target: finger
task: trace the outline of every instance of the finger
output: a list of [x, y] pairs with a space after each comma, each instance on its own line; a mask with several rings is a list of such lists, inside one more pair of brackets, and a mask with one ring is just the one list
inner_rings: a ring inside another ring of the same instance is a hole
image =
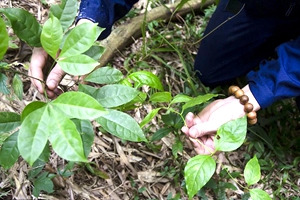
[[208, 121], [203, 123], [197, 124], [189, 128], [189, 132], [188, 132], [190, 137], [197, 138], [201, 137], [205, 135], [211, 134], [216, 132], [220, 124], [213, 121]]
[[51, 71], [47, 78], [46, 84], [48, 89], [54, 91], [58, 86], [61, 81], [65, 75], [66, 73], [61, 69], [59, 65], [56, 65]]
[[186, 125], [188, 128], [194, 126], [195, 124], [202, 123], [201, 119], [196, 115], [195, 115], [191, 112], [190, 112], [186, 115], [185, 119]]
[[44, 87], [41, 81], [37, 80], [37, 79], [44, 80], [43, 69], [46, 63], [48, 54], [41, 48], [34, 48], [33, 53], [31, 59], [29, 70], [28, 72], [30, 76], [32, 76], [31, 80], [33, 84], [38, 90], [41, 93], [45, 92], [44, 91]]
[[197, 153], [198, 154], [207, 155], [213, 153], [215, 150], [214, 143], [212, 138], [214, 137], [212, 136], [205, 136], [205, 138], [200, 138], [200, 139], [203, 143], [203, 145], [201, 145], [195, 148], [195, 150]]
[[187, 126], [183, 126], [181, 129], [182, 132], [185, 133], [186, 136], [189, 136], [188, 131], [189, 133], [189, 128]]
[[187, 127], [190, 127], [194, 125], [194, 117], [195, 117], [193, 113], [191, 112], [187, 113], [187, 114], [185, 118], [185, 122]]

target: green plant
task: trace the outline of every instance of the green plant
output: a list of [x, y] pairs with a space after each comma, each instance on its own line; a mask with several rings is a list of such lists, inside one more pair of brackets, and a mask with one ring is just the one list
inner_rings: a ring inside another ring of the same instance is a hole
[[[246, 137], [247, 123], [245, 115], [244, 117], [231, 121], [223, 125], [219, 128], [215, 137], [214, 136], [215, 151], [208, 155], [198, 155], [190, 159], [187, 164], [184, 171], [187, 190], [190, 199], [210, 180], [214, 173], [216, 169], [216, 162], [213, 157], [214, 154], [219, 151], [231, 151], [235, 150], [240, 147], [243, 143]], [[261, 176], [260, 167], [258, 160], [255, 155], [253, 158], [249, 160], [245, 167], [244, 172], [244, 176], [247, 186], [239, 185], [249, 192], [252, 199], [271, 199], [267, 193], [260, 189], [256, 188], [248, 188], [260, 180]]]
[[[95, 120], [100, 125], [101, 129], [126, 141], [143, 142], [154, 149], [160, 147], [155, 147], [154, 142], [173, 132], [175, 136], [175, 142], [172, 147], [172, 154], [176, 160], [184, 147], [180, 129], [184, 123], [184, 114], [191, 110], [197, 111], [213, 98], [217, 96], [216, 92], [203, 95], [203, 91], [196, 91], [200, 88], [191, 77], [186, 55], [177, 45], [182, 43], [182, 34], [178, 33], [174, 43], [170, 42], [167, 37], [152, 29], [157, 35], [151, 42], [158, 44], [157, 48], [145, 49], [137, 65], [141, 67], [148, 67], [145, 57], [151, 57], [168, 68], [172, 68], [169, 63], [151, 53], [156, 52], [174, 52], [180, 57], [180, 61], [184, 66], [184, 73], [175, 72], [186, 82], [186, 94], [171, 95], [171, 85], [164, 86], [161, 82], [159, 77], [148, 71], [142, 70], [135, 72], [129, 70], [126, 78], [121, 71], [110, 67], [104, 67], [94, 70], [98, 64], [97, 60], [104, 50], [95, 42], [102, 30], [98, 28], [96, 24], [86, 23], [71, 29], [77, 9], [77, 0], [63, 0], [62, 4], [52, 6], [49, 18], [42, 27], [34, 17], [25, 10], [13, 8], [0, 10], [5, 15], [17, 36], [31, 46], [43, 47], [47, 52], [64, 70], [70, 74], [78, 76], [89, 73], [85, 80], [97, 86], [79, 84], [79, 92], [66, 92], [53, 101], [42, 102], [38, 101], [33, 102], [26, 106], [20, 115], [10, 112], [0, 112], [0, 133], [3, 137], [0, 153], [0, 165], [8, 169], [15, 163], [20, 155], [33, 167], [30, 178], [34, 185], [33, 195], [38, 196], [40, 191], [53, 192], [53, 186], [50, 182], [57, 175], [42, 171], [44, 164], [37, 168], [34, 166], [41, 160], [47, 163], [50, 153], [50, 147], [61, 157], [67, 160], [82, 164], [92, 173], [106, 179], [106, 174], [94, 168], [87, 158], [93, 141], [94, 132], [91, 121]], [[208, 156], [197, 156], [191, 159], [186, 166], [185, 174], [188, 196], [192, 197], [207, 183], [214, 171], [215, 162], [212, 157], [213, 153]], [[237, 129], [242, 132], [246, 129], [244, 124], [236, 125], [237, 121], [228, 124], [220, 129], [217, 134], [220, 138], [216, 140], [217, 151], [232, 151], [240, 146], [245, 138], [244, 132], [237, 137], [232, 137], [233, 133], [222, 129]], [[6, 73], [13, 73], [15, 78], [12, 90], [21, 100], [21, 90], [22, 86], [17, 74], [26, 75], [11, 69], [11, 64], [1, 62], [0, 71], [0, 91], [5, 94], [9, 94], [11, 89], [7, 84], [7, 78]], [[140, 106], [145, 103], [149, 103], [156, 106], [139, 124], [125, 112]], [[8, 46], [9, 40], [4, 20], [0, 17], [0, 38], [4, 41], [0, 47], [0, 60], [2, 59]], [[147, 125], [159, 114], [165, 126], [147, 137], [142, 129], [147, 130]], [[251, 173], [258, 175], [258, 167], [254, 157], [245, 169], [245, 175]], [[252, 191], [252, 197], [261, 191], [248, 188], [256, 181], [248, 180], [246, 189]], [[205, 172], [206, 176], [194, 176], [194, 170]], [[179, 170], [171, 167], [172, 171], [168, 173], [164, 171], [166, 176], [170, 174], [174, 175]], [[142, 92], [141, 87], [145, 85], [150, 87], [149, 92]], [[223, 142], [223, 138], [231, 139], [234, 145]], [[197, 165], [204, 163], [197, 168], [189, 169], [192, 162]], [[66, 175], [66, 171], [57, 172], [58, 175]], [[178, 193], [173, 199], [179, 199]], [[137, 193], [143, 192], [143, 187]], [[191, 186], [193, 180], [196, 184]], [[85, 31], [89, 34], [82, 35]], [[171, 194], [167, 199], [172, 199]], [[153, 23], [154, 28], [157, 23]], [[43, 182], [47, 183], [44, 187]], [[182, 162], [178, 164], [186, 164]]]

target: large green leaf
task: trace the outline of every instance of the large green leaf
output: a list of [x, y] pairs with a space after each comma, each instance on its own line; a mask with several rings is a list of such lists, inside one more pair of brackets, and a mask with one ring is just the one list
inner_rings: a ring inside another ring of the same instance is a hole
[[12, 112], [0, 112], [0, 133], [7, 133], [15, 129], [22, 124], [21, 123], [20, 115], [17, 114]]
[[7, 78], [4, 74], [0, 73], [0, 92], [4, 94], [9, 94], [10, 92], [7, 85]]
[[101, 84], [110, 84], [119, 82], [123, 77], [123, 76], [122, 72], [117, 69], [110, 67], [103, 67], [96, 70], [90, 74], [85, 78], [85, 81]]
[[143, 141], [147, 141], [143, 132], [136, 121], [130, 116], [127, 114], [119, 111], [113, 110], [109, 110], [109, 113], [95, 120], [104, 128], [104, 129], [113, 135], [114, 135], [124, 140], [132, 141], [137, 142]]
[[157, 76], [150, 72], [146, 71], [140, 71], [132, 73], [128, 76], [131, 80], [132, 80], [136, 82], [139, 86], [146, 85], [159, 90], [163, 90], [163, 87], [161, 82]]
[[15, 74], [13, 78], [13, 82], [12, 85], [14, 92], [19, 99], [22, 100], [23, 96], [23, 83], [21, 79], [18, 74]]
[[41, 43], [45, 51], [54, 59], [56, 59], [59, 48], [63, 38], [63, 31], [60, 22], [55, 16], [51, 15], [51, 16], [44, 24], [41, 35]]
[[72, 24], [77, 14], [78, 2], [77, 0], [62, 0], [61, 4], [59, 5], [52, 5], [50, 9], [50, 13], [54, 15], [57, 19], [58, 18], [64, 31], [68, 29]]
[[246, 183], [250, 186], [256, 183], [260, 180], [261, 176], [260, 166], [258, 160], [256, 156], [253, 157], [253, 158], [248, 161], [245, 167], [244, 171], [244, 175]]
[[204, 103], [208, 101], [212, 98], [218, 96], [217, 94], [204, 94], [206, 95], [201, 95], [194, 98], [186, 102], [182, 107], [182, 112], [188, 108], [190, 108], [197, 105]]
[[84, 151], [82, 140], [80, 134], [77, 130], [75, 124], [68, 118], [64, 116], [59, 112], [54, 109], [51, 109], [51, 115], [50, 113], [51, 119], [50, 121], [49, 119], [49, 126], [52, 127], [49, 131], [49, 140], [51, 144], [54, 151], [61, 157], [65, 159], [70, 161], [87, 162], [87, 160]]
[[0, 45], [0, 60], [2, 60], [8, 48], [9, 44], [9, 37], [7, 32], [6, 27], [4, 20], [0, 17], [0, 42], [1, 40]]
[[21, 114], [21, 119], [23, 122], [25, 118], [32, 112], [40, 108], [41, 108], [46, 105], [46, 103], [39, 101], [34, 101], [30, 103], [23, 109], [23, 110]]
[[95, 60], [99, 60], [102, 55], [105, 52], [105, 48], [101, 46], [94, 44], [96, 45], [91, 46], [90, 49], [89, 49], [85, 52], [83, 53], [86, 55], [94, 59]]
[[155, 94], [151, 95], [149, 100], [153, 102], [170, 102], [172, 98], [171, 93], [169, 92], [156, 92], [158, 93], [153, 93]]
[[93, 96], [93, 94], [97, 89], [97, 88], [87, 85], [83, 84], [79, 84], [78, 89], [78, 91], [82, 92], [91, 96]]
[[90, 153], [91, 147], [94, 141], [94, 130], [92, 125], [90, 121], [86, 120], [72, 119], [73, 123], [75, 124], [78, 131], [81, 135], [82, 140], [83, 142], [83, 146], [86, 158], [89, 154]]
[[80, 55], [72, 56], [68, 57], [58, 61], [59, 66], [67, 73], [75, 76], [84, 75], [90, 73], [99, 63], [93, 59], [85, 55], [81, 54]]
[[216, 168], [216, 163], [214, 159], [209, 155], [198, 155], [196, 156], [191, 158], [187, 163], [184, 170], [184, 175], [186, 183], [186, 187], [189, 198], [190, 199], [208, 182], [214, 173]]
[[93, 95], [100, 103], [102, 105], [107, 108], [116, 107], [125, 104], [129, 102], [136, 97], [139, 93], [136, 89], [123, 85], [117, 84], [113, 84], [115, 85], [107, 85], [102, 87], [96, 91]]
[[47, 143], [49, 132], [55, 128], [53, 127], [49, 127], [49, 123], [53, 120], [49, 114], [48, 106], [45, 106], [30, 113], [24, 120], [20, 128], [18, 139], [18, 148], [22, 157], [31, 165], [36, 161], [43, 151]]
[[193, 99], [192, 97], [182, 94], [177, 94], [179, 95], [176, 95], [170, 103], [171, 104], [180, 103], [187, 102]]
[[18, 132], [15, 132], [6, 139], [1, 147], [0, 154], [0, 165], [5, 169], [9, 169], [17, 160], [20, 154], [17, 146]]
[[70, 33], [68, 35], [65, 41], [60, 54], [60, 58], [75, 56], [83, 53], [87, 51], [94, 43], [97, 39], [99, 37], [100, 33], [99, 28], [98, 30], [97, 25], [98, 24], [86, 22], [88, 23], [83, 23], [79, 25], [72, 29]]
[[226, 123], [221, 126], [217, 131], [217, 133], [214, 139], [214, 142], [216, 151], [231, 151], [235, 150], [240, 147], [243, 143], [246, 137], [247, 129], [247, 119], [245, 115], [244, 117], [233, 120]]
[[39, 47], [41, 46], [40, 39], [41, 32], [42, 30], [40, 25], [34, 16], [26, 10], [18, 8], [2, 8], [4, 9], [0, 9], [0, 12], [4, 13], [4, 14], [9, 20], [11, 24], [15, 34], [22, 40], [26, 42], [27, 44], [31, 46]]
[[95, 100], [95, 99], [88, 95], [84, 93], [80, 92], [66, 92], [58, 97], [58, 98], [51, 102], [51, 105], [55, 106], [55, 108], [57, 108], [67, 115], [72, 118], [85, 119], [94, 119], [99, 117], [108, 112]]
[[249, 190], [250, 194], [252, 200], [271, 200], [271, 196], [270, 198], [269, 194], [262, 190], [257, 188], [253, 188], [255, 189], [251, 189]]

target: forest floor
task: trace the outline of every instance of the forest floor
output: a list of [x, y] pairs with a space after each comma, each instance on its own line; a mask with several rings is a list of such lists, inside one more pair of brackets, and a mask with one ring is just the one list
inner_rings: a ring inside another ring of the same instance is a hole
[[[114, 200], [139, 199], [188, 199], [184, 186], [183, 168], [188, 159], [196, 155], [189, 140], [188, 141], [182, 133], [183, 151], [175, 158], [172, 152], [172, 144], [174, 144], [174, 135], [170, 134], [157, 142], [152, 146], [141, 143], [125, 142], [111, 135], [103, 133], [95, 122], [95, 138], [89, 158], [98, 172], [92, 174], [85, 166], [78, 164], [68, 169], [68, 162], [60, 158], [53, 151], [49, 162], [42, 170], [57, 175], [64, 170], [70, 173], [64, 177], [58, 176], [53, 179], [54, 191], [47, 191], [47, 184], [43, 186], [39, 199], [110, 199]], [[236, 151], [219, 154], [217, 172], [213, 179], [198, 194], [194, 199], [249, 199], [249, 194], [241, 187], [246, 184], [243, 179], [243, 171], [246, 162], [256, 154], [260, 161], [262, 172], [262, 180], [254, 186], [266, 191], [275, 199], [300, 199], [300, 154], [299, 113], [293, 100], [280, 102], [261, 112], [259, 116], [260, 123], [249, 129], [247, 140], [243, 146]], [[185, 16], [180, 16], [177, 20], [168, 22], [163, 20], [151, 23], [148, 28], [154, 27], [157, 32], [148, 30], [146, 36], [136, 39], [134, 43], [123, 49], [115, 55], [108, 65], [115, 67], [124, 71], [150, 70], [160, 76], [164, 83], [174, 95], [184, 92], [190, 92], [182, 76], [185, 72], [183, 65], [176, 51], [159, 51], [155, 52], [156, 57], [145, 55], [145, 42], [148, 48], [167, 49], [165, 39], [179, 45], [178, 49], [184, 53], [184, 58], [191, 71], [201, 36], [200, 29], [207, 22], [203, 13], [193, 13]], [[0, 169], [0, 199], [33, 199], [32, 193], [34, 180], [29, 180], [29, 174], [32, 169], [21, 157], [16, 164], [9, 170]], [[37, 92], [27, 76], [22, 76], [24, 95], [22, 101], [12, 96], [6, 97], [0, 94], [0, 111], [5, 111], [21, 113], [24, 107], [34, 100], [44, 101], [45, 97]], [[45, 0], [45, 4], [37, 0], [0, 0], [0, 8], [9, 7], [17, 7], [25, 9], [34, 14], [42, 24], [47, 18], [50, 5], [59, 2], [58, 0]], [[6, 63], [15, 63], [15, 69], [27, 74], [32, 49], [16, 40], [17, 47], [9, 49], [5, 58]], [[155, 109], [154, 105], [148, 104], [128, 112], [134, 118], [139, 122], [150, 110]], [[120, 22], [116, 23], [115, 27], [129, 21], [131, 17], [145, 13], [146, 1], [140, 1], [129, 15]], [[203, 93], [212, 92], [225, 94], [225, 86], [213, 90], [203, 87], [195, 77], [193, 81], [197, 84], [199, 91]], [[164, 126], [158, 118], [154, 118], [148, 132], [152, 133]], [[225, 167], [230, 172], [236, 172], [240, 175], [233, 179], [224, 174]], [[64, 81], [68, 84], [73, 81], [72, 77], [67, 76]], [[162, 3], [154, 1], [148, 9]], [[164, 35], [164, 39], [161, 39], [160, 35]], [[157, 47], [155, 43], [159, 43]]]

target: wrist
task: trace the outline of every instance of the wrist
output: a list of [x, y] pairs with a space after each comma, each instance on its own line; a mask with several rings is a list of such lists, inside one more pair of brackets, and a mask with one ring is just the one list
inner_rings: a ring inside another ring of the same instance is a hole
[[[260, 106], [252, 93], [248, 85], [241, 89], [237, 86], [233, 86], [235, 85], [229, 87], [228, 91], [231, 96], [232, 97], [228, 97], [237, 104], [239, 104], [243, 106], [243, 112], [242, 110], [240, 111], [245, 113], [243, 114], [246, 114], [248, 121], [248, 123], [252, 125], [256, 123], [257, 121], [257, 117], [256, 110], [257, 112], [260, 108]], [[235, 98], [236, 100], [233, 99]]]
[[246, 85], [246, 86], [241, 89], [245, 92], [243, 93], [249, 97], [249, 104], [250, 102], [253, 106], [253, 110], [256, 111], [260, 110], [260, 106], [253, 94], [250, 89], [249, 84]]

